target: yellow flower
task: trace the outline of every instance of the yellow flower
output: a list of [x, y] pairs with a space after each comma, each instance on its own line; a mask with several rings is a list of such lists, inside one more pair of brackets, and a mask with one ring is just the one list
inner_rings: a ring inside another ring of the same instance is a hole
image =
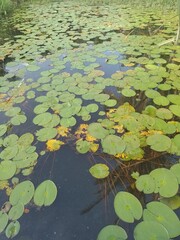
[[58, 126], [60, 127], [57, 127], [58, 134], [63, 137], [66, 137], [68, 135], [69, 129], [68, 128], [63, 126]]
[[52, 151], [56, 151], [60, 149], [61, 145], [62, 145], [65, 143], [59, 140], [53, 139], [51, 139], [46, 142], [47, 150]]
[[90, 150], [94, 153], [98, 150], [99, 146], [99, 144], [92, 143], [90, 147]]

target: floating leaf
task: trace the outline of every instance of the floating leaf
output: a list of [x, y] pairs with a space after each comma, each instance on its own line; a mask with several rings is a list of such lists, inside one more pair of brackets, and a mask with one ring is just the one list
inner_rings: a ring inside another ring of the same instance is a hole
[[3, 211], [0, 211], [0, 233], [3, 232], [3, 231], [7, 225], [9, 218], [8, 220], [8, 216], [6, 212], [5, 214]]
[[11, 124], [16, 126], [21, 125], [21, 124], [26, 122], [27, 118], [25, 115], [21, 114], [17, 115], [12, 118], [11, 118], [10, 122], [11, 120]]
[[169, 106], [170, 111], [176, 116], [180, 117], [180, 105], [173, 105]]
[[114, 155], [121, 153], [125, 150], [126, 146], [125, 142], [119, 137], [115, 135], [109, 135], [107, 136], [103, 139], [101, 143], [102, 143], [103, 150], [104, 152], [109, 154]]
[[166, 228], [169, 234], [169, 237], [172, 238], [176, 237], [180, 235], [180, 222], [176, 214], [166, 205], [160, 202], [154, 201], [155, 202], [151, 202], [146, 205], [146, 208], [143, 213], [143, 218], [145, 222], [146, 220], [148, 224], [150, 220], [161, 224]]
[[7, 161], [1, 161], [0, 164], [0, 180], [5, 180], [9, 179], [15, 175], [16, 171], [16, 164], [14, 162], [6, 160]]
[[33, 119], [33, 123], [40, 126], [44, 126], [44, 125], [49, 123], [52, 119], [52, 114], [48, 112], [44, 112], [46, 113], [42, 113], [38, 115]]
[[147, 221], [140, 222], [142, 223], [137, 224], [134, 230], [134, 236], [135, 240], [145, 240], [143, 239], [150, 240], [167, 240], [171, 239], [169, 237], [169, 235], [165, 227], [159, 223], [158, 223], [151, 221], [145, 222]]
[[19, 203], [23, 203], [21, 204], [25, 205], [30, 202], [30, 201], [32, 198], [34, 194], [34, 186], [32, 182], [28, 180], [26, 181], [24, 181], [18, 184], [13, 190], [10, 196], [10, 203], [13, 205], [17, 205]]
[[106, 138], [104, 137], [108, 135], [108, 132], [105, 128], [104, 129], [100, 123], [92, 123], [88, 126], [88, 130], [89, 134], [98, 139], [101, 139]]
[[88, 112], [93, 113], [97, 112], [99, 107], [98, 106], [97, 104], [90, 104], [86, 106], [86, 108]]
[[16, 220], [18, 219], [23, 215], [24, 211], [24, 205], [20, 202], [18, 203], [11, 208], [8, 214], [9, 219], [12, 220]]
[[103, 164], [96, 164], [90, 168], [89, 171], [93, 177], [98, 178], [96, 179], [101, 179], [106, 178], [109, 174], [109, 167], [107, 165]]
[[97, 240], [111, 240], [109, 239], [118, 240], [126, 240], [127, 238], [128, 237], [126, 232], [122, 227], [114, 225], [109, 225], [107, 226], [102, 229], [101, 230], [98, 235]]
[[0, 127], [0, 137], [4, 135], [6, 133], [7, 129], [7, 125], [3, 124], [1, 124]]
[[179, 188], [178, 181], [176, 177], [172, 172], [171, 170], [164, 168], [158, 168], [152, 171], [151, 171], [150, 175], [154, 180], [156, 184], [155, 193], [158, 193], [158, 191], [160, 195], [164, 197], [171, 197], [177, 194]]
[[130, 89], [123, 89], [122, 92], [123, 96], [128, 97], [132, 97], [136, 95], [136, 92], [134, 90]]
[[169, 94], [167, 97], [171, 103], [178, 105], [180, 105], [180, 96], [178, 95], [173, 94]]
[[159, 116], [159, 118], [168, 120], [172, 118], [173, 116], [173, 115], [170, 110], [169, 110], [165, 108], [159, 108], [158, 110], [157, 108], [156, 114], [158, 118]]
[[125, 192], [122, 191], [122, 192], [117, 193], [115, 197], [114, 204], [115, 211], [119, 218], [124, 221], [129, 223], [133, 223], [135, 220], [139, 220], [141, 218], [142, 214], [142, 208], [141, 204], [137, 198], [133, 195], [131, 193]]
[[57, 188], [55, 184], [50, 180], [46, 180], [40, 184], [36, 189], [34, 195], [34, 203], [38, 206], [49, 206], [55, 201], [57, 194]]
[[159, 97], [155, 97], [153, 100], [154, 103], [158, 105], [165, 106], [169, 105], [169, 101], [166, 97], [162, 96], [157, 96]]
[[6, 231], [6, 237], [9, 238], [13, 238], [14, 237], [19, 233], [20, 229], [20, 223], [17, 221], [13, 221], [15, 222], [12, 222], [7, 226]]
[[53, 138], [57, 135], [57, 129], [53, 128], [43, 128], [39, 130], [36, 132], [36, 135], [39, 141], [46, 141]]
[[37, 71], [41, 68], [40, 67], [36, 65], [29, 65], [27, 68], [27, 70], [32, 72]]
[[[177, 178], [179, 185], [180, 183], [180, 163], [176, 163], [178, 164], [174, 164], [170, 169], [171, 172], [172, 170], [172, 172]], [[178, 140], [179, 142], [179, 139]]]
[[90, 143], [88, 141], [80, 139], [80, 141], [79, 139], [76, 143], [76, 149], [79, 153], [83, 154], [87, 153], [90, 149]]
[[150, 144], [151, 149], [152, 149], [159, 152], [167, 151], [170, 148], [171, 144], [171, 139], [168, 137], [164, 135], [159, 134], [156, 134], [148, 136], [147, 141], [146, 141], [149, 146]]
[[152, 176], [148, 175], [142, 175], [139, 177], [138, 178], [136, 182], [136, 187], [139, 191], [143, 191], [145, 194], [149, 194], [154, 192], [155, 190], [155, 182]]
[[113, 107], [117, 104], [117, 100], [113, 99], [108, 99], [108, 100], [104, 102], [104, 105], [108, 107]]

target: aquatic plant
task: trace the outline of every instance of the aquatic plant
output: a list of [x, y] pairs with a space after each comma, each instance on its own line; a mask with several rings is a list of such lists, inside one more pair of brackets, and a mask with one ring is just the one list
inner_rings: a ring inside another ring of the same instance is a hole
[[[4, 63], [5, 72], [0, 78], [0, 113], [3, 118], [0, 128], [0, 179], [2, 183], [3, 189], [9, 187], [9, 201], [12, 206], [8, 212], [0, 212], [0, 231], [5, 233], [7, 237], [11, 238], [18, 234], [20, 227], [19, 220], [24, 212], [25, 206], [33, 205], [39, 207], [51, 205], [55, 201], [57, 194], [56, 184], [47, 179], [35, 188], [31, 174], [44, 156], [55, 154], [67, 144], [76, 150], [77, 154], [89, 154], [93, 156], [102, 156], [102, 161], [96, 163], [89, 168], [89, 174], [103, 182], [114, 174], [114, 183], [120, 180], [115, 166], [112, 170], [112, 161], [119, 171], [125, 170], [132, 172], [135, 166], [142, 166], [146, 162], [158, 161], [161, 156], [180, 156], [180, 126], [179, 119], [180, 115], [179, 78], [180, 74], [179, 59], [179, 46], [171, 43], [166, 45], [160, 44], [176, 34], [178, 17], [174, 18], [174, 11], [168, 11], [168, 17], [161, 11], [147, 10], [145, 15], [140, 10], [122, 7], [121, 14], [114, 4], [109, 12], [106, 6], [85, 6], [81, 8], [75, 3], [62, 3], [55, 2], [50, 5], [44, 4], [42, 15], [40, 5], [36, 4], [16, 13], [13, 18], [15, 28], [21, 33], [12, 41], [6, 40], [0, 48], [1, 52], [0, 60]], [[126, 192], [126, 181], [124, 190], [116, 194], [114, 202], [114, 208], [117, 215], [121, 220], [130, 223], [142, 221], [135, 226], [134, 233], [135, 240], [144, 239], [145, 233], [151, 239], [152, 235], [148, 232], [149, 227], [154, 229], [156, 239], [161, 237], [167, 239], [179, 236], [179, 225], [175, 212], [164, 205], [178, 206], [179, 176], [179, 164], [176, 157], [168, 166], [164, 163], [161, 168], [151, 169], [144, 175], [143, 167], [131, 177], [124, 175], [138, 193], [155, 195], [151, 203], [142, 203], [133, 194]], [[121, 227], [111, 225], [106, 227], [99, 233], [98, 240], [108, 237], [127, 239], [127, 233]], [[162, 215], [167, 211], [175, 228], [166, 224], [167, 216]], [[157, 207], [159, 211], [158, 219], [154, 214]], [[14, 181], [13, 177], [19, 177], [20, 181]], [[55, 24], [54, 19], [62, 24]]]

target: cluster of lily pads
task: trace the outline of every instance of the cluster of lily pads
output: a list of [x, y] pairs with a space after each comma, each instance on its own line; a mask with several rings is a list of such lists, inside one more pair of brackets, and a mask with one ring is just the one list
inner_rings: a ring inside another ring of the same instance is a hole
[[[138, 10], [122, 6], [80, 6], [76, 3], [68, 2], [52, 2], [42, 6], [38, 5], [29, 6], [16, 12], [9, 21], [19, 33], [12, 39], [6, 40], [0, 48], [0, 60], [4, 68], [4, 75], [0, 77], [0, 115], [2, 120], [0, 127], [0, 184], [10, 184], [12, 178], [19, 175], [30, 176], [40, 157], [48, 151], [57, 151], [70, 140], [75, 144], [77, 152], [84, 154], [89, 152], [109, 155], [118, 161], [142, 161], [148, 158], [149, 153], [167, 153], [180, 156], [180, 98], [179, 94], [180, 86], [180, 47], [165, 42], [176, 34], [177, 26], [173, 11], [162, 13], [146, 9], [145, 14]], [[48, 206], [54, 202], [57, 194], [57, 190], [54, 183], [48, 179], [42, 183], [35, 190], [32, 181], [26, 180], [8, 190], [10, 209], [6, 212], [0, 211], [0, 233], [6, 228], [6, 237], [11, 238], [18, 233], [20, 226], [17, 220], [22, 216], [25, 206], [32, 202], [38, 206]], [[143, 231], [153, 228], [156, 234], [155, 239], [161, 238], [167, 239], [179, 236], [179, 224], [174, 212], [162, 203], [152, 201], [143, 212], [143, 221], [137, 225], [134, 231], [135, 240], [144, 239]], [[170, 170], [163, 168], [154, 170], [148, 175], [137, 176], [136, 188], [146, 194], [157, 193], [160, 197], [167, 198], [164, 203], [173, 202], [172, 197], [178, 202], [179, 177], [178, 172], [179, 164], [175, 164]], [[115, 201], [115, 211], [120, 219], [131, 222], [142, 217], [142, 207], [137, 199], [129, 193], [122, 192], [117, 194]], [[127, 234], [119, 226], [108, 226], [99, 233], [98, 240], [105, 239], [109, 237], [127, 239]], [[109, 176], [110, 172], [108, 164], [94, 164], [90, 169], [91, 175], [99, 179], [103, 179]], [[163, 224], [168, 217], [163, 215], [163, 211], [167, 211], [174, 226], [174, 235], [172, 234], [168, 224]], [[155, 223], [154, 210], [159, 209], [158, 219], [165, 219], [161, 222]], [[42, 149], [37, 148], [39, 141]], [[149, 212], [152, 207], [151, 217]], [[7, 63], [8, 58], [12, 60]], [[123, 218], [127, 215], [128, 219]]]
[[25, 211], [25, 206], [29, 204], [32, 199], [35, 205], [40, 207], [43, 206], [48, 206], [52, 204], [56, 198], [57, 194], [57, 188], [55, 184], [50, 180], [43, 181], [35, 190], [34, 185], [31, 181], [27, 180], [16, 185], [13, 189], [10, 195], [9, 200], [8, 202], [5, 202], [4, 206], [0, 212], [0, 234], [6, 227], [5, 233], [7, 237], [8, 238], [12, 238], [16, 236], [19, 232], [20, 228], [20, 224], [17, 220], [22, 216]]

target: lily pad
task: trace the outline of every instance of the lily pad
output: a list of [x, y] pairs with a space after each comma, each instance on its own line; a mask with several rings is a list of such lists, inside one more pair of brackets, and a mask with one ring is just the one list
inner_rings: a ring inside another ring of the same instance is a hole
[[162, 96], [157, 96], [159, 97], [155, 97], [153, 100], [153, 101], [156, 105], [165, 106], [169, 105], [170, 102], [169, 101], [166, 97]]
[[8, 220], [8, 216], [6, 212], [5, 214], [3, 211], [0, 211], [0, 233], [3, 232], [3, 231], [7, 225], [9, 218]]
[[43, 142], [53, 138], [57, 135], [57, 129], [53, 128], [43, 128], [41, 129], [36, 132], [36, 137], [37, 135], [38, 140]]
[[169, 108], [172, 113], [176, 116], [180, 117], [180, 105], [170, 105]]
[[15, 175], [16, 171], [16, 164], [14, 162], [7, 160], [5, 161], [1, 161], [0, 164], [0, 180], [6, 180], [11, 178]]
[[158, 191], [160, 195], [164, 197], [171, 197], [177, 194], [179, 187], [178, 181], [176, 177], [171, 170], [164, 168], [158, 168], [152, 171], [151, 171], [150, 175], [154, 180], [156, 184], [155, 191], [153, 192], [158, 193]]
[[146, 208], [143, 213], [143, 218], [145, 222], [146, 220], [148, 224], [150, 220], [151, 221], [152, 221], [162, 224], [167, 230], [170, 238], [174, 238], [180, 235], [180, 222], [175, 212], [166, 205], [160, 202], [155, 201], [147, 204], [146, 206], [147, 210]]
[[89, 171], [93, 177], [98, 178], [96, 179], [101, 179], [106, 178], [109, 174], [109, 167], [105, 164], [96, 164], [90, 168]]
[[5, 234], [6, 232], [6, 237], [9, 238], [13, 238], [14, 237], [19, 233], [20, 229], [20, 223], [17, 221], [13, 221], [15, 222], [11, 222], [7, 227], [6, 230]]
[[121, 153], [125, 150], [126, 146], [126, 144], [123, 140], [123, 139], [115, 135], [109, 135], [107, 136], [103, 139], [101, 143], [102, 143], [103, 150], [104, 152], [109, 154], [114, 155]]
[[122, 192], [117, 193], [115, 197], [114, 204], [115, 211], [119, 218], [124, 221], [129, 223], [133, 223], [135, 220], [139, 220], [141, 218], [142, 214], [142, 207], [140, 201], [133, 195], [131, 193], [125, 192], [122, 191]]
[[12, 220], [16, 220], [20, 218], [22, 216], [24, 212], [24, 205], [20, 202], [18, 203], [17, 204], [17, 205], [12, 206], [12, 207], [9, 212], [8, 215], [9, 219]]
[[38, 206], [49, 206], [55, 201], [57, 194], [57, 188], [55, 184], [50, 180], [46, 180], [40, 184], [36, 189], [34, 195], [34, 203]]
[[78, 140], [76, 143], [76, 149], [79, 153], [83, 154], [87, 153], [90, 149], [90, 143], [88, 141], [84, 140]]
[[108, 130], [105, 129], [105, 127], [104, 129], [100, 123], [92, 123], [88, 126], [88, 130], [89, 134], [98, 139], [101, 139], [106, 138], [104, 137], [108, 135]]
[[154, 192], [155, 190], [155, 182], [152, 176], [145, 174], [147, 175], [142, 175], [139, 177], [138, 178], [136, 182], [136, 187], [139, 191], [143, 191], [145, 194], [149, 194]]
[[25, 205], [30, 202], [34, 194], [34, 186], [32, 182], [28, 180], [24, 181], [20, 183], [15, 187], [11, 193], [10, 198], [10, 203], [13, 205], [17, 205], [19, 203], [23, 203], [21, 204]]
[[146, 141], [149, 146], [150, 144], [151, 149], [152, 149], [159, 152], [167, 151], [170, 147], [171, 145], [171, 139], [168, 137], [164, 135], [158, 134], [153, 134], [155, 135], [150, 135], [147, 139], [147, 141]]
[[98, 235], [97, 240], [111, 240], [109, 239], [118, 240], [126, 240], [127, 238], [128, 237], [126, 232], [122, 227], [114, 225], [109, 225], [107, 226], [102, 229], [101, 230]]
[[7, 129], [7, 125], [5, 124], [1, 124], [0, 127], [0, 137], [4, 135], [6, 133]]
[[169, 235], [166, 229], [162, 224], [151, 221], [145, 222], [147, 221], [144, 221], [138, 224], [137, 225], [134, 230], [134, 236], [135, 240], [145, 240], [143, 239], [150, 240], [167, 240], [171, 239], [169, 237]]

